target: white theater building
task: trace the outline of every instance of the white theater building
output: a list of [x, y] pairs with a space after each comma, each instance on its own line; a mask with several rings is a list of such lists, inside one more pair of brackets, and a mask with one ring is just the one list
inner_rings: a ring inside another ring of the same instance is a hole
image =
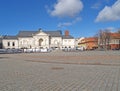
[[19, 33], [15, 36], [3, 36], [2, 43], [2, 45], [4, 49], [9, 49], [7, 48], [12, 49], [34, 49], [49, 48], [61, 48], [59, 49], [66, 48], [74, 48], [75, 46], [75, 41], [74, 36], [73, 38], [70, 34], [69, 36], [69, 31], [65, 31], [65, 33], [66, 34], [62, 35], [62, 32], [58, 30], [59, 31], [43, 31], [40, 29], [37, 31], [19, 31]]

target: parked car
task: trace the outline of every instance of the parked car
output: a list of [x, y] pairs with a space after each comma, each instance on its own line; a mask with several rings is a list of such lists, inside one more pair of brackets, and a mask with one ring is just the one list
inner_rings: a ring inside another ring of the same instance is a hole
[[84, 51], [84, 47], [77, 47], [76, 50], [83, 51]]
[[5, 49], [0, 49], [0, 54], [3, 54], [7, 52], [7, 50]]

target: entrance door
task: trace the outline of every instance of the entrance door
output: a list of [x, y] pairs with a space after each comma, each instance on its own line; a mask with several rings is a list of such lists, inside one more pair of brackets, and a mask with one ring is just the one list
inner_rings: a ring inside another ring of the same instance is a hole
[[41, 37], [39, 40], [39, 46], [41, 46], [43, 41], [43, 39]]

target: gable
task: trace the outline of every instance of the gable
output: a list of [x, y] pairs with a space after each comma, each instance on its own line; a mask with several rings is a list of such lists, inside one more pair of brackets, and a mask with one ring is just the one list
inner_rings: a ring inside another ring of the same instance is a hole
[[48, 36], [48, 34], [44, 32], [40, 31], [36, 33], [35, 36]]

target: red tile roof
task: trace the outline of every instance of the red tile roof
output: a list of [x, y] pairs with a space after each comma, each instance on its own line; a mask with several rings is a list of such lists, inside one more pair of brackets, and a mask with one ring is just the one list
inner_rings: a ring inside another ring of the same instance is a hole
[[110, 33], [111, 38], [118, 39], [120, 39], [120, 33]]
[[97, 42], [98, 40], [98, 38], [94, 37], [89, 37], [91, 38], [86, 38], [81, 40], [82, 44], [84, 42]]

